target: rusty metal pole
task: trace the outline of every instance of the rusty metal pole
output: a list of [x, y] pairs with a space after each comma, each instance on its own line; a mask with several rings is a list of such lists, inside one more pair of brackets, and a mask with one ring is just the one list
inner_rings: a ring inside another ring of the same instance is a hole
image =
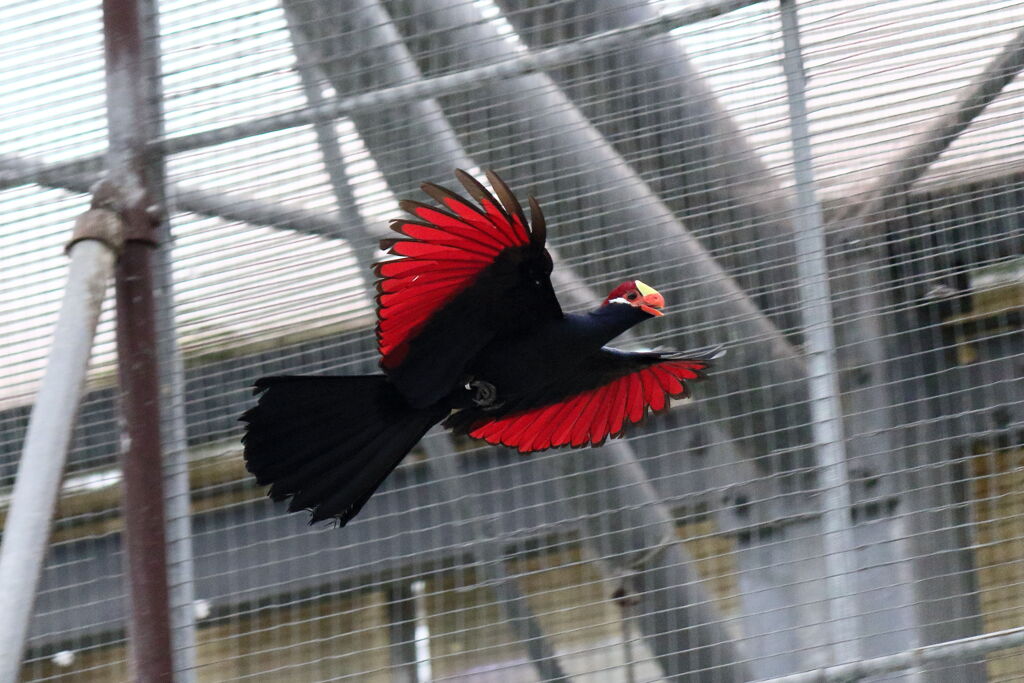
[[121, 423], [122, 505], [124, 528], [122, 536], [126, 575], [129, 579], [129, 637], [131, 677], [138, 681], [171, 681], [173, 677], [160, 429], [159, 393], [152, 263], [156, 226], [146, 182], [146, 145], [149, 124], [139, 9], [136, 0], [103, 0], [103, 10], [108, 122], [108, 176], [120, 192], [120, 212], [125, 224], [125, 246], [115, 270]]

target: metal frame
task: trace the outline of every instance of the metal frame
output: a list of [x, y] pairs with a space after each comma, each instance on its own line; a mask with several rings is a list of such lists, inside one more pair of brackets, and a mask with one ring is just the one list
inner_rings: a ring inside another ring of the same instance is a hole
[[[194, 134], [168, 138], [155, 138], [150, 143], [166, 156], [299, 126], [315, 124], [317, 120], [330, 120], [391, 105], [408, 104], [464, 90], [492, 80], [512, 78], [569, 63], [583, 56], [605, 50], [615, 45], [666, 33], [678, 27], [702, 21], [767, 0], [718, 0], [703, 7], [676, 11], [637, 25], [633, 25], [528, 56], [504, 58], [494, 63], [437, 78], [419, 79], [401, 85], [339, 99], [323, 100], [320, 109], [302, 108], [265, 118]], [[27, 164], [21, 167], [0, 164], [0, 189], [32, 182], [46, 185], [68, 176], [100, 173], [103, 168], [103, 157], [94, 156], [57, 164]]]
[[818, 485], [823, 491], [822, 514], [822, 537], [832, 645], [836, 662], [851, 662], [859, 658], [856, 592], [852, 585], [854, 541], [851, 526], [852, 499], [848, 478], [842, 404], [840, 400], [836, 342], [823, 210], [817, 198], [805, 92], [805, 74], [795, 0], [780, 0], [780, 9], [784, 50], [783, 65], [787, 87], [797, 210], [794, 216], [797, 269], [803, 319], [810, 399], [811, 425], [818, 465]]
[[[174, 264], [171, 216], [166, 210], [166, 158], [159, 153], [148, 155], [146, 170], [151, 202], [158, 208], [157, 244], [152, 261], [157, 335], [156, 348], [160, 387], [161, 438], [164, 454], [165, 507], [167, 520], [167, 555], [173, 665], [176, 683], [189, 683], [196, 680], [196, 653], [197, 641], [195, 581], [187, 432], [185, 408], [185, 373], [175, 322]], [[139, 0], [142, 66], [145, 71], [144, 85], [150, 95], [146, 98], [146, 120], [150, 122], [153, 136], [163, 137], [164, 129], [161, 36], [158, 0]]]
[[147, 96], [152, 74], [147, 74], [143, 51], [142, 14], [138, 0], [103, 0], [104, 50], [106, 65], [108, 137], [108, 179], [118, 191], [118, 212], [125, 223], [125, 245], [115, 268], [118, 361], [122, 422], [121, 455], [124, 559], [129, 579], [130, 672], [134, 679], [149, 681], [171, 681], [174, 671], [171, 636], [165, 485], [162, 463], [160, 372], [157, 361], [155, 282], [152, 260], [159, 214], [154, 201], [158, 194], [159, 172], [147, 157], [146, 140], [152, 135]]
[[[135, 128], [122, 118], [123, 130], [115, 123], [118, 116], [142, 111], [128, 80], [112, 68], [111, 99], [122, 97], [122, 107], [112, 106], [111, 170], [125, 181], [141, 187], [141, 160], [146, 150], [156, 149], [169, 154], [307, 123], [314, 124], [343, 214], [352, 204], [345, 177], [336, 176], [330, 150], [337, 147], [329, 122], [339, 116], [365, 114], [386, 105], [426, 106], [425, 119], [442, 130], [440, 145], [449, 145], [450, 159], [466, 158], [456, 135], [448, 125], [440, 107], [431, 99], [486, 84], [515, 91], [544, 81], [546, 92], [560, 93], [548, 77], [538, 73], [614, 48], [759, 2], [733, 0], [632, 23], [569, 43], [514, 56], [493, 53], [484, 58], [485, 64], [431, 79], [415, 73], [399, 85], [334, 100], [318, 100], [303, 71], [310, 107], [280, 115], [204, 133], [168, 139], [157, 133], [148, 139], [121, 135]], [[815, 426], [825, 429], [810, 443], [841, 443], [842, 414], [838, 407], [839, 384], [834, 359], [836, 344], [831, 338], [829, 313], [820, 296], [829, 286], [824, 254], [825, 226], [813, 189], [802, 89], [795, 0], [781, 0], [786, 59], [796, 160], [799, 234], [814, 234], [816, 241], [806, 249], [809, 284], [803, 293], [809, 360], [807, 370], [768, 320], [755, 332], [771, 340], [768, 360], [782, 360], [792, 366], [786, 381], [788, 407], [809, 401], [800, 388], [806, 382], [811, 387], [809, 404]], [[941, 153], [1024, 67], [1024, 29], [937, 120], [935, 126], [924, 131], [908, 153], [893, 162], [882, 176], [867, 208], [856, 212], [852, 232], [876, 236], [883, 222], [878, 219], [892, 196], [905, 192]], [[936, 661], [961, 660], [1022, 642], [1019, 628], [1007, 632], [951, 641], [900, 654], [830, 667], [822, 671], [773, 679], [774, 683], [819, 680], [842, 680], [921, 666]], [[844, 601], [844, 580], [850, 565], [842, 566], [851, 547], [848, 531], [851, 500], [842, 452], [823, 448], [823, 486], [831, 499], [823, 510], [826, 538], [838, 539], [833, 556], [840, 565], [832, 575], [831, 593], [840, 627], [835, 643], [856, 642], [848, 628], [856, 612]], [[176, 193], [179, 209], [338, 236], [340, 221], [244, 199], [208, 195], [200, 191], [184, 190]], [[100, 158], [88, 158], [62, 164], [40, 165], [17, 159], [0, 159], [0, 188], [33, 181], [84, 192], [86, 176], [100, 169]], [[125, 208], [137, 244], [122, 268], [129, 275], [135, 262], [144, 275], [148, 237], [142, 236], [151, 224], [148, 201]], [[661, 555], [662, 545], [647, 537], [631, 551], [645, 564]], [[624, 171], [611, 182], [646, 196], [647, 186]], [[105, 7], [131, 12], [131, 0], [106, 0]], [[613, 453], [628, 470], [632, 456], [625, 447]], [[368, 239], [361, 225], [349, 225], [355, 240]], [[855, 650], [841, 648], [837, 658], [847, 662], [856, 657]], [[152, 667], [154, 674], [163, 663], [158, 646]], [[864, 352], [885, 355], [878, 341]], [[465, 12], [473, 9], [442, 5], [444, 11]], [[741, 452], [747, 434], [735, 432]], [[738, 287], [733, 301], [743, 301], [744, 291]], [[126, 306], [132, 297], [124, 289], [120, 297]], [[601, 168], [617, 167], [610, 155]], [[753, 356], [742, 360], [753, 364], [766, 360]], [[690, 254], [702, 260], [699, 244]], [[648, 523], [649, 528], [659, 528], [664, 521]], [[601, 149], [600, 135], [590, 140]], [[684, 226], [673, 237], [686, 236]], [[127, 48], [138, 53], [130, 40]], [[143, 423], [152, 425], [152, 414]]]

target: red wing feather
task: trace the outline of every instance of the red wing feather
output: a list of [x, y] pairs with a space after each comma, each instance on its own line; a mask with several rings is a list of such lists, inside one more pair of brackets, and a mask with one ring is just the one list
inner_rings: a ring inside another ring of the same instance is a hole
[[560, 402], [476, 423], [469, 430], [469, 435], [495, 445], [503, 445], [516, 448], [523, 453], [570, 445], [576, 447], [586, 444], [598, 445], [608, 438], [620, 436], [627, 425], [641, 421], [649, 410], [657, 412], [667, 408], [669, 398], [679, 398], [689, 396], [687, 381], [699, 379], [710, 364], [707, 360], [680, 359], [660, 361], [621, 376], [606, 384], [568, 397]]
[[[401, 208], [416, 217], [416, 221], [396, 220], [391, 228], [403, 235], [403, 239], [383, 240], [381, 247], [400, 257], [377, 264], [376, 271], [379, 276], [378, 317], [377, 336], [382, 365], [387, 368], [396, 366], [404, 358], [409, 342], [433, 315], [462, 291], [471, 286], [481, 272], [492, 264], [505, 249], [535, 245], [543, 246], [544, 228], [532, 233], [520, 206], [506, 185], [494, 173], [487, 174], [500, 199], [496, 199], [486, 188], [466, 173], [457, 170], [456, 175], [480, 207], [446, 189], [432, 184], [424, 184], [423, 190], [442, 205], [442, 209], [407, 200], [400, 203]], [[534, 220], [544, 221], [538, 212]]]

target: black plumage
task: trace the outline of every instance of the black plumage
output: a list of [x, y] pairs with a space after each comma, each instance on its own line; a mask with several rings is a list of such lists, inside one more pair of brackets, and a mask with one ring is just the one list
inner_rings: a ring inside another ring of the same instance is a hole
[[624, 352], [604, 345], [632, 326], [661, 314], [662, 296], [638, 280], [616, 286], [599, 308], [584, 314], [564, 315], [551, 286], [552, 259], [544, 247], [547, 227], [538, 203], [530, 197], [531, 222], [500, 177], [487, 173], [498, 199], [464, 171], [456, 175], [478, 206], [436, 184], [423, 187], [441, 208], [408, 201], [401, 206], [414, 217], [391, 224], [404, 238], [382, 242], [397, 258], [378, 264], [378, 337], [383, 375], [347, 377], [273, 377], [257, 381], [258, 404], [243, 415], [246, 465], [275, 500], [290, 499], [289, 510], [311, 509], [313, 521], [334, 517], [346, 524], [422, 436], [438, 421], [458, 432], [528, 452], [549, 448], [601, 443], [652, 411], [666, 409], [670, 398], [688, 395], [686, 381], [701, 378], [714, 353], [682, 355], [670, 352]]

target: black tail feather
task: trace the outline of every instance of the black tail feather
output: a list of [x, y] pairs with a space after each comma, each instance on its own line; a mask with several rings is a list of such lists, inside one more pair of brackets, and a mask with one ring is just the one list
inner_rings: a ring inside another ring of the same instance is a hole
[[437, 406], [419, 409], [411, 407], [383, 375], [338, 377], [297, 376], [263, 378], [256, 383], [259, 403], [240, 417], [247, 425], [243, 440], [246, 466], [261, 485], [271, 484], [270, 498], [280, 501], [290, 498], [289, 511], [308, 509], [312, 512], [310, 523], [335, 517], [342, 527], [357, 514], [384, 480], [426, 432], [446, 414], [447, 410]]

